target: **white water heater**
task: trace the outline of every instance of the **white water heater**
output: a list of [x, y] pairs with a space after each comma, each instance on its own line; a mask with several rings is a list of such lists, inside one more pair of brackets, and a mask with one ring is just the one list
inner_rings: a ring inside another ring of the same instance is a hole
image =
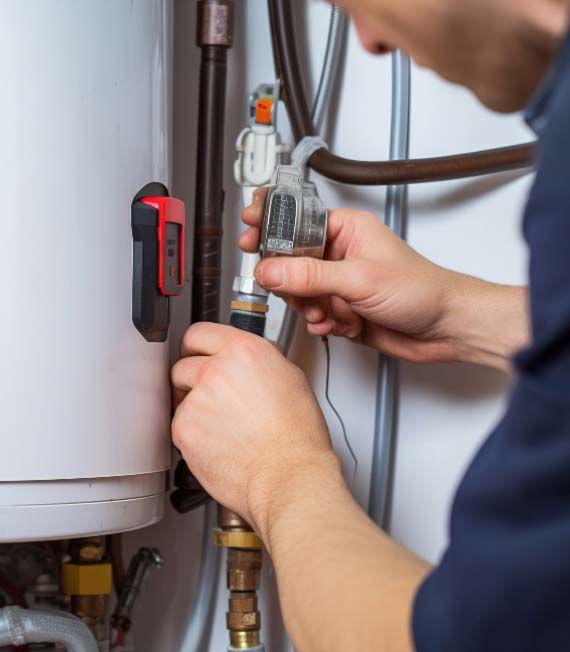
[[169, 185], [170, 128], [171, 10], [170, 0], [19, 0], [3, 3], [0, 48], [0, 213], [2, 294], [0, 304], [0, 542], [82, 536], [132, 529], [153, 523], [162, 516], [166, 475], [170, 462], [168, 344], [145, 341], [132, 321], [133, 249], [130, 206], [136, 193], [150, 181]]

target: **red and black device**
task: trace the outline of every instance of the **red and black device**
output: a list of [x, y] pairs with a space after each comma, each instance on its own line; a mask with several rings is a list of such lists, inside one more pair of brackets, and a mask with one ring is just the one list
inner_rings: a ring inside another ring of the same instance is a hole
[[158, 183], [150, 183], [138, 192], [131, 204], [131, 222], [133, 238], [133, 275], [132, 316], [134, 325], [148, 342], [162, 342], [166, 340], [169, 324], [169, 298], [180, 294], [184, 286], [185, 278], [185, 204], [180, 200], [169, 196], [165, 186]]

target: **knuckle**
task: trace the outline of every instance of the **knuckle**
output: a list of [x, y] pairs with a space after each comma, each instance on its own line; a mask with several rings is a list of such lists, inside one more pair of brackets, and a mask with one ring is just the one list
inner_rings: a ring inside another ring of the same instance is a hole
[[188, 438], [188, 429], [186, 420], [182, 413], [184, 408], [180, 407], [176, 412], [172, 420], [171, 427], [171, 434], [173, 443], [178, 449], [182, 450], [187, 446]]
[[259, 345], [262, 340], [252, 335], [241, 334], [241, 337], [236, 337], [234, 342], [232, 344], [232, 349], [240, 358], [251, 359], [255, 358], [259, 352]]
[[200, 384], [207, 384], [218, 381], [221, 375], [221, 370], [219, 366], [214, 363], [214, 361], [209, 361], [201, 366], [197, 373], [197, 379]]
[[317, 260], [309, 257], [299, 259], [298, 273], [297, 271], [298, 276], [297, 281], [309, 290], [319, 287], [321, 279], [321, 270]]

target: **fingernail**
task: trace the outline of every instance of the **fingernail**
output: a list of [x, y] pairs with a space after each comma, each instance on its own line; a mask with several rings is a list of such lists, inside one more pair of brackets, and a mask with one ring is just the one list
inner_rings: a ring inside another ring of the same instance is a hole
[[255, 274], [257, 280], [261, 285], [267, 289], [276, 289], [281, 287], [285, 281], [285, 275], [281, 265], [276, 262], [265, 262], [258, 265]]

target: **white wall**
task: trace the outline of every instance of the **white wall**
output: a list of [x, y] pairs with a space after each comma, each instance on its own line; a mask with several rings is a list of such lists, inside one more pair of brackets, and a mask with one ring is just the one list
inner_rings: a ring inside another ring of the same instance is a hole
[[[448, 511], [455, 488], [467, 463], [501, 412], [509, 379], [493, 371], [462, 365], [432, 365], [421, 367], [402, 364], [402, 390], [393, 505], [392, 531], [397, 540], [435, 562], [445, 546]], [[421, 252], [442, 265], [497, 281], [517, 283], [524, 282], [526, 258], [519, 230], [520, 212], [531, 180], [515, 173], [497, 177], [412, 187], [410, 194], [411, 206], [409, 241]], [[160, 546], [168, 562], [167, 568], [153, 577], [136, 619], [137, 652], [180, 652], [180, 640], [198, 569], [201, 514], [182, 516], [170, 513], [162, 524], [126, 538], [131, 550], [145, 542]], [[417, 157], [452, 153], [514, 143], [530, 138], [519, 117], [498, 117], [482, 109], [468, 93], [443, 82], [427, 71], [413, 69], [412, 155]], [[229, 303], [230, 280], [237, 263], [235, 242], [238, 229], [239, 197], [231, 176], [233, 140], [245, 121], [246, 94], [261, 81], [272, 81], [273, 73], [265, 2], [258, 0], [237, 3], [236, 45], [231, 55], [226, 171], [225, 306]], [[351, 30], [347, 66], [336, 118], [339, 126], [332, 145], [337, 153], [354, 158], [377, 159], [387, 156], [390, 95], [390, 60], [374, 58], [363, 52]], [[369, 350], [334, 340], [331, 389], [336, 404], [343, 416], [360, 461], [354, 491], [361, 504], [366, 504], [374, 419], [376, 356]], [[175, 1], [175, 57], [174, 190], [192, 205], [198, 51], [194, 46], [194, 3]], [[325, 3], [307, 2], [306, 17], [299, 11], [300, 38], [310, 64], [309, 87], [314, 89], [326, 37], [329, 10]], [[378, 188], [361, 189], [341, 186], [317, 179], [322, 196], [329, 205], [371, 209], [382, 215], [385, 191]], [[319, 398], [323, 398], [324, 358], [321, 345], [300, 331], [294, 351], [295, 360], [308, 371]], [[274, 584], [268, 577], [264, 584], [264, 640], [269, 652], [283, 652], [288, 649], [281, 632]], [[222, 579], [210, 650], [225, 650], [227, 644], [224, 617], [227, 596]], [[349, 461], [341, 442], [339, 428], [329, 411], [324, 409], [342, 457]]]

